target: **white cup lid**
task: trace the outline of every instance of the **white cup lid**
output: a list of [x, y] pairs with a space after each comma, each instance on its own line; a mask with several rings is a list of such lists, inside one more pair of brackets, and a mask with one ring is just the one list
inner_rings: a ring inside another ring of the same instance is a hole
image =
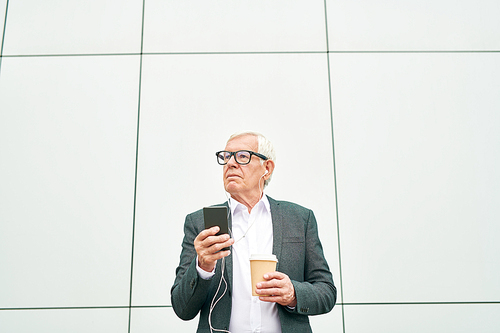
[[277, 262], [278, 261], [276, 257], [276, 255], [272, 254], [251, 254], [250, 259], [251, 260], [262, 260], [273, 261]]

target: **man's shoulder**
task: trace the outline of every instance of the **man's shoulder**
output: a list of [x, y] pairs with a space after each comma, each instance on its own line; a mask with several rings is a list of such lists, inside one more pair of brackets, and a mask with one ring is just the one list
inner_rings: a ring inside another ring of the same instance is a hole
[[288, 201], [282, 200], [276, 200], [268, 196], [269, 201], [271, 205], [271, 207], [274, 206], [279, 207], [279, 209], [287, 210], [292, 211], [304, 213], [312, 211], [310, 209], [296, 203]]

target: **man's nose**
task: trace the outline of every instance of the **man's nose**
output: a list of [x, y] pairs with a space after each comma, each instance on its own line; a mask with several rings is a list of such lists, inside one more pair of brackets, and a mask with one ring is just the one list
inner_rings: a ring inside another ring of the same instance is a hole
[[238, 163], [236, 161], [236, 157], [233, 153], [233, 155], [231, 155], [227, 163], [228, 166], [233, 166], [233, 167], [238, 165]]

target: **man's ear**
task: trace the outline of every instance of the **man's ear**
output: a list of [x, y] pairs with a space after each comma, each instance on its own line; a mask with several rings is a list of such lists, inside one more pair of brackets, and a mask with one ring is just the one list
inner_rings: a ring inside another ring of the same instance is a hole
[[265, 163], [265, 174], [264, 172], [265, 179], [268, 179], [270, 177], [274, 170], [275, 166], [275, 164], [273, 160], [267, 160], [263, 163]]

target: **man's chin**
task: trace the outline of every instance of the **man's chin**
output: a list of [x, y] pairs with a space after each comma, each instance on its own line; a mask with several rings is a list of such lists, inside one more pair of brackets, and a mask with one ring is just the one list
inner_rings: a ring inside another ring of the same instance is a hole
[[225, 185], [225, 191], [232, 195], [237, 193], [238, 191], [239, 185], [234, 182], [230, 182]]

